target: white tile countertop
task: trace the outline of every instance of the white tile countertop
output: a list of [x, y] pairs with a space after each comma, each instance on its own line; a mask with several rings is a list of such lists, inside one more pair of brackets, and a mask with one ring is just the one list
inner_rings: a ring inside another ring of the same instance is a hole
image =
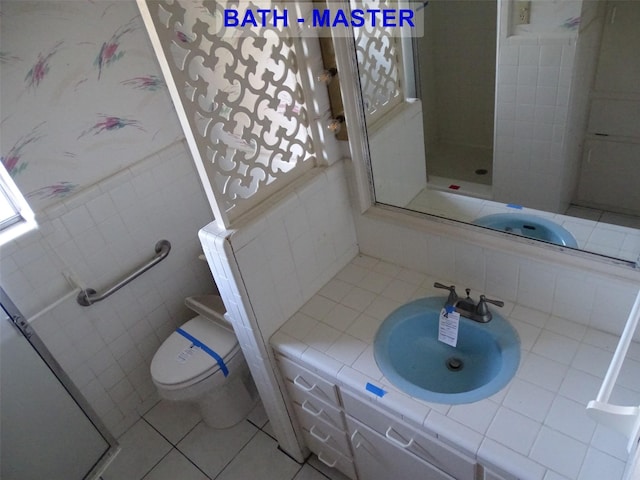
[[[477, 458], [483, 464], [506, 471], [523, 479], [548, 480], [616, 480], [622, 478], [627, 458], [626, 439], [615, 431], [595, 423], [586, 413], [586, 404], [595, 398], [618, 342], [618, 337], [569, 320], [510, 303], [501, 308], [490, 307], [515, 326], [521, 338], [521, 359], [518, 372], [506, 387], [489, 398], [471, 404], [451, 405], [431, 403], [416, 399], [399, 391], [383, 376], [374, 359], [373, 340], [379, 325], [394, 309], [409, 301], [426, 296], [443, 296], [443, 291], [433, 288], [434, 280], [447, 284], [447, 279], [435, 278], [360, 254], [330, 281], [272, 336], [271, 344], [286, 356], [298, 359], [346, 387], [368, 397], [377, 404]], [[640, 402], [640, 344], [632, 343], [611, 399], [612, 403], [637, 406]], [[389, 392], [382, 397], [375, 397], [364, 390], [368, 381]], [[475, 297], [484, 292], [471, 292]]]

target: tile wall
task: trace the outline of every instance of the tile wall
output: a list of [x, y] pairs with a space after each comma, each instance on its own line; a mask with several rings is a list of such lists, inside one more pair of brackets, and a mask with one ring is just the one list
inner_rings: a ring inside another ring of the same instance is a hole
[[575, 38], [534, 38], [513, 36], [499, 41], [496, 98], [496, 132], [493, 185], [494, 199], [499, 202], [525, 204], [536, 209], [557, 212], [566, 210], [568, 203], [563, 186], [567, 180], [562, 175], [565, 159], [566, 138], [573, 65], [576, 51]]
[[274, 371], [272, 351], [268, 345], [269, 337], [310, 298], [357, 254], [358, 249], [348, 193], [344, 164], [340, 161], [325, 169], [319, 170], [275, 201], [265, 202], [261, 211], [235, 231], [221, 231], [213, 223], [199, 231], [204, 250], [263, 402], [281, 447], [295, 458], [301, 457], [296, 440]]
[[[615, 276], [593, 272], [588, 269], [566, 266], [549, 259], [539, 259], [532, 255], [508, 253], [496, 248], [486, 248], [467, 241], [433, 233], [428, 227], [414, 228], [371, 215], [356, 216], [356, 225], [360, 252], [409, 268], [423, 272], [439, 279], [443, 283], [456, 284], [459, 290], [468, 287], [477, 294], [484, 293], [490, 298], [498, 298], [554, 315], [597, 329], [618, 335], [622, 332], [638, 291], [638, 279], [630, 280]], [[636, 332], [634, 339], [640, 339], [640, 332]]]
[[[112, 433], [117, 436], [135, 422], [158, 399], [149, 374], [150, 360], [161, 342], [179, 325], [193, 315], [183, 304], [185, 296], [213, 292], [216, 286], [205, 263], [197, 258], [202, 251], [197, 238], [198, 229], [212, 220], [212, 215], [185, 145], [180, 141], [37, 215], [39, 229], [0, 248], [0, 280], [3, 287], [27, 318], [34, 318], [33, 327]], [[131, 271], [154, 254], [154, 244], [161, 239], [168, 239], [173, 247], [165, 260], [104, 301], [90, 307], [79, 306], [63, 273], [71, 272], [84, 285], [100, 291]], [[64, 296], [68, 297], [45, 314], [38, 314]]]

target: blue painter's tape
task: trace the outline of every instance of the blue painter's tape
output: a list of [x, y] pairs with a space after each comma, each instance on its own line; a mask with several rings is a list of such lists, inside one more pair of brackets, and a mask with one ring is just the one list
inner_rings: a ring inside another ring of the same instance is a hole
[[187, 332], [180, 328], [175, 331], [190, 341], [196, 346], [203, 350], [204, 352], [208, 354], [216, 360], [219, 366], [225, 377], [227, 377], [229, 373], [228, 369], [222, 358], [215, 351]]
[[381, 388], [374, 385], [370, 383], [366, 383], [366, 390], [380, 397], [383, 397], [387, 392], [385, 391]]
[[523, 209], [523, 206], [516, 204], [506, 204], [507, 207], [510, 208], [521, 210]]
[[451, 305], [447, 305], [446, 307], [445, 305], [445, 310], [447, 314], [455, 312], [455, 307]]

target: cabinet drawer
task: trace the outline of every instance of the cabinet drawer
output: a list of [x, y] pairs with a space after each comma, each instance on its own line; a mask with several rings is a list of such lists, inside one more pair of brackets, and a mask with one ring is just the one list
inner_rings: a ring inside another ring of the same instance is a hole
[[476, 472], [476, 462], [446, 445], [436, 438], [423, 432], [419, 431], [400, 420], [364, 401], [347, 391], [341, 390], [346, 413], [360, 421], [384, 437], [391, 443], [407, 451], [444, 471], [459, 480], [474, 480]]
[[295, 400], [293, 404], [296, 414], [302, 425], [325, 425], [332, 430], [343, 432], [347, 431], [344, 422], [342, 412], [328, 405], [313, 398], [307, 398], [302, 404]]
[[297, 392], [312, 395], [324, 401], [339, 407], [339, 402], [337, 392], [335, 385], [304, 368], [283, 357], [278, 357], [278, 362], [283, 376], [288, 383], [292, 393]]
[[350, 450], [345, 432], [332, 432], [324, 425], [318, 425], [316, 424], [309, 427], [303, 425], [303, 433], [306, 443], [312, 451], [316, 451], [311, 447], [313, 446], [319, 449], [329, 448], [347, 458], [351, 457]]
[[303, 434], [307, 443], [308, 448], [315, 453], [320, 461], [329, 467], [337, 469], [352, 480], [357, 480], [357, 478], [354, 465], [351, 459], [343, 455], [339, 452], [327, 445], [310, 436], [303, 428]]

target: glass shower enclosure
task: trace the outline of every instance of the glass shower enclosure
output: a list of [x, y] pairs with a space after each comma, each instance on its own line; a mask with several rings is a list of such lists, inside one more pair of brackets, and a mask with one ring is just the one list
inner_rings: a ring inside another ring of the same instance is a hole
[[2, 288], [0, 288], [0, 477], [4, 480], [26, 480], [57, 479], [74, 480], [98, 478], [119, 450], [115, 440], [97, 417], [84, 398], [66, 375]]

